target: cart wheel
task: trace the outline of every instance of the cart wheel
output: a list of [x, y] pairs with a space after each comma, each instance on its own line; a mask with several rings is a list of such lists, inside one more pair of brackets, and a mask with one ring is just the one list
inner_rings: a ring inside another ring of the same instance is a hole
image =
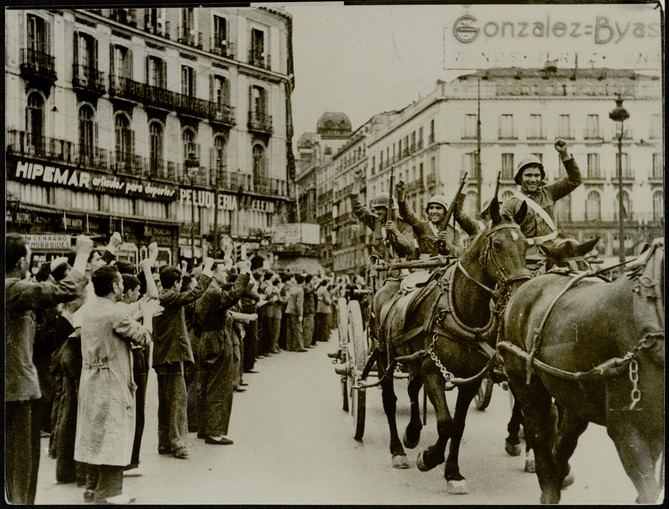
[[348, 376], [341, 376], [342, 396], [342, 410], [349, 413], [349, 380]]
[[350, 385], [349, 392], [351, 400], [349, 404], [351, 414], [353, 421], [353, 435], [356, 440], [362, 440], [364, 432], [366, 409], [366, 394], [365, 389], [359, 388], [360, 376], [367, 361], [368, 353], [367, 339], [363, 325], [361, 310], [358, 301], [352, 301], [348, 303], [349, 319], [349, 353], [352, 357], [349, 362], [351, 366], [349, 383]]
[[339, 348], [343, 351], [345, 348], [348, 341], [348, 304], [346, 299], [341, 296], [338, 300], [337, 309], [338, 307], [338, 321], [339, 343]]
[[493, 387], [493, 383], [490, 379], [486, 377], [482, 381], [478, 391], [474, 399], [475, 406], [477, 409], [482, 411], [486, 409], [489, 404], [491, 400], [492, 393]]

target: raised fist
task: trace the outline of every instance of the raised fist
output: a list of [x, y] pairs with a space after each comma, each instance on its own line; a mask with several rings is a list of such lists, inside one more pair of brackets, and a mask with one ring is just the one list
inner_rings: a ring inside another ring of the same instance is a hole
[[153, 242], [149, 245], [148, 250], [148, 256], [151, 260], [155, 261], [157, 257], [158, 253], [158, 246], [156, 242]]
[[85, 235], [78, 235], [76, 239], [75, 248], [77, 254], [82, 254], [89, 255], [93, 249], [94, 244], [91, 238]]
[[113, 253], [117, 249], [120, 247], [123, 242], [123, 240], [119, 232], [114, 232], [110, 238], [108, 245], [108, 249]]
[[396, 185], [395, 188], [396, 194], [396, 198], [398, 202], [404, 202], [405, 200], [405, 189], [404, 182], [400, 180]]
[[568, 156], [568, 146], [565, 140], [559, 138], [555, 141], [554, 146], [556, 150], [560, 155], [560, 156], [564, 157]]

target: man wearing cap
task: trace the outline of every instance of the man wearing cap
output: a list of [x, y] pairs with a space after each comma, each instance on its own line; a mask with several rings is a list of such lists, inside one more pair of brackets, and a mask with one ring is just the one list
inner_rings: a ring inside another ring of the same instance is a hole
[[[354, 215], [373, 232], [372, 237], [371, 254], [380, 258], [384, 258], [387, 248], [385, 243], [387, 239], [397, 256], [402, 257], [415, 258], [415, 249], [410, 226], [399, 218], [394, 221], [388, 219], [390, 196], [386, 193], [382, 193], [373, 198], [370, 204], [370, 208], [365, 207], [358, 199], [361, 184], [364, 179], [364, 175], [356, 175], [350, 196]], [[397, 202], [392, 198], [393, 208], [397, 210]]]
[[448, 207], [448, 203], [445, 195], [434, 195], [428, 201], [426, 207], [427, 220], [423, 220], [406, 204], [404, 184], [401, 180], [396, 187], [396, 195], [399, 206], [399, 212], [401, 216], [412, 228], [417, 240], [421, 257], [428, 256], [435, 256], [439, 254], [449, 254], [456, 257], [460, 255], [460, 235], [452, 225], [445, 224]]
[[507, 217], [513, 217], [525, 200], [528, 206], [527, 214], [520, 226], [530, 246], [539, 246], [547, 243], [552, 244], [560, 244], [565, 240], [556, 240], [558, 233], [553, 219], [555, 203], [578, 187], [582, 182], [580, 170], [573, 156], [569, 153], [567, 143], [561, 139], [557, 139], [554, 146], [560, 157], [566, 171], [567, 175], [548, 185], [544, 185], [545, 172], [541, 161], [535, 156], [531, 155], [524, 158], [519, 162], [514, 180], [521, 187], [520, 192], [515, 192], [513, 196], [504, 202], [501, 209], [501, 214]]

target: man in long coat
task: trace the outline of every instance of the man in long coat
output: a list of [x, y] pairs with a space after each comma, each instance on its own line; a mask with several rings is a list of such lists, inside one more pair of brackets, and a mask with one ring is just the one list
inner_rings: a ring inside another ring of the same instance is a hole
[[117, 305], [123, 294], [123, 279], [115, 267], [105, 266], [94, 271], [92, 278], [96, 298], [94, 303], [82, 318], [81, 332], [82, 368], [79, 390], [74, 460], [89, 464], [84, 500], [100, 503], [128, 503], [133, 500], [122, 492], [124, 467], [130, 463], [135, 429], [135, 384], [133, 380], [131, 346], [147, 347], [151, 340], [152, 318], [158, 307], [156, 301], [150, 301], [142, 307], [143, 324], [131, 318], [127, 305]]

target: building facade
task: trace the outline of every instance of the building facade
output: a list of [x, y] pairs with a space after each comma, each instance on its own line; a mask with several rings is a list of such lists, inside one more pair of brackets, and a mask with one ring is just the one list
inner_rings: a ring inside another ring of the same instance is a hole
[[290, 97], [294, 86], [292, 51], [292, 22], [289, 14], [279, 8], [186, 8], [104, 9], [38, 9], [6, 11], [6, 110], [8, 229], [36, 235], [67, 235], [81, 232], [104, 235], [117, 230], [139, 250], [156, 240], [171, 260], [218, 254], [212, 247], [214, 224], [221, 239], [245, 243], [250, 251], [259, 246], [274, 223], [286, 222], [291, 208], [294, 170]]

